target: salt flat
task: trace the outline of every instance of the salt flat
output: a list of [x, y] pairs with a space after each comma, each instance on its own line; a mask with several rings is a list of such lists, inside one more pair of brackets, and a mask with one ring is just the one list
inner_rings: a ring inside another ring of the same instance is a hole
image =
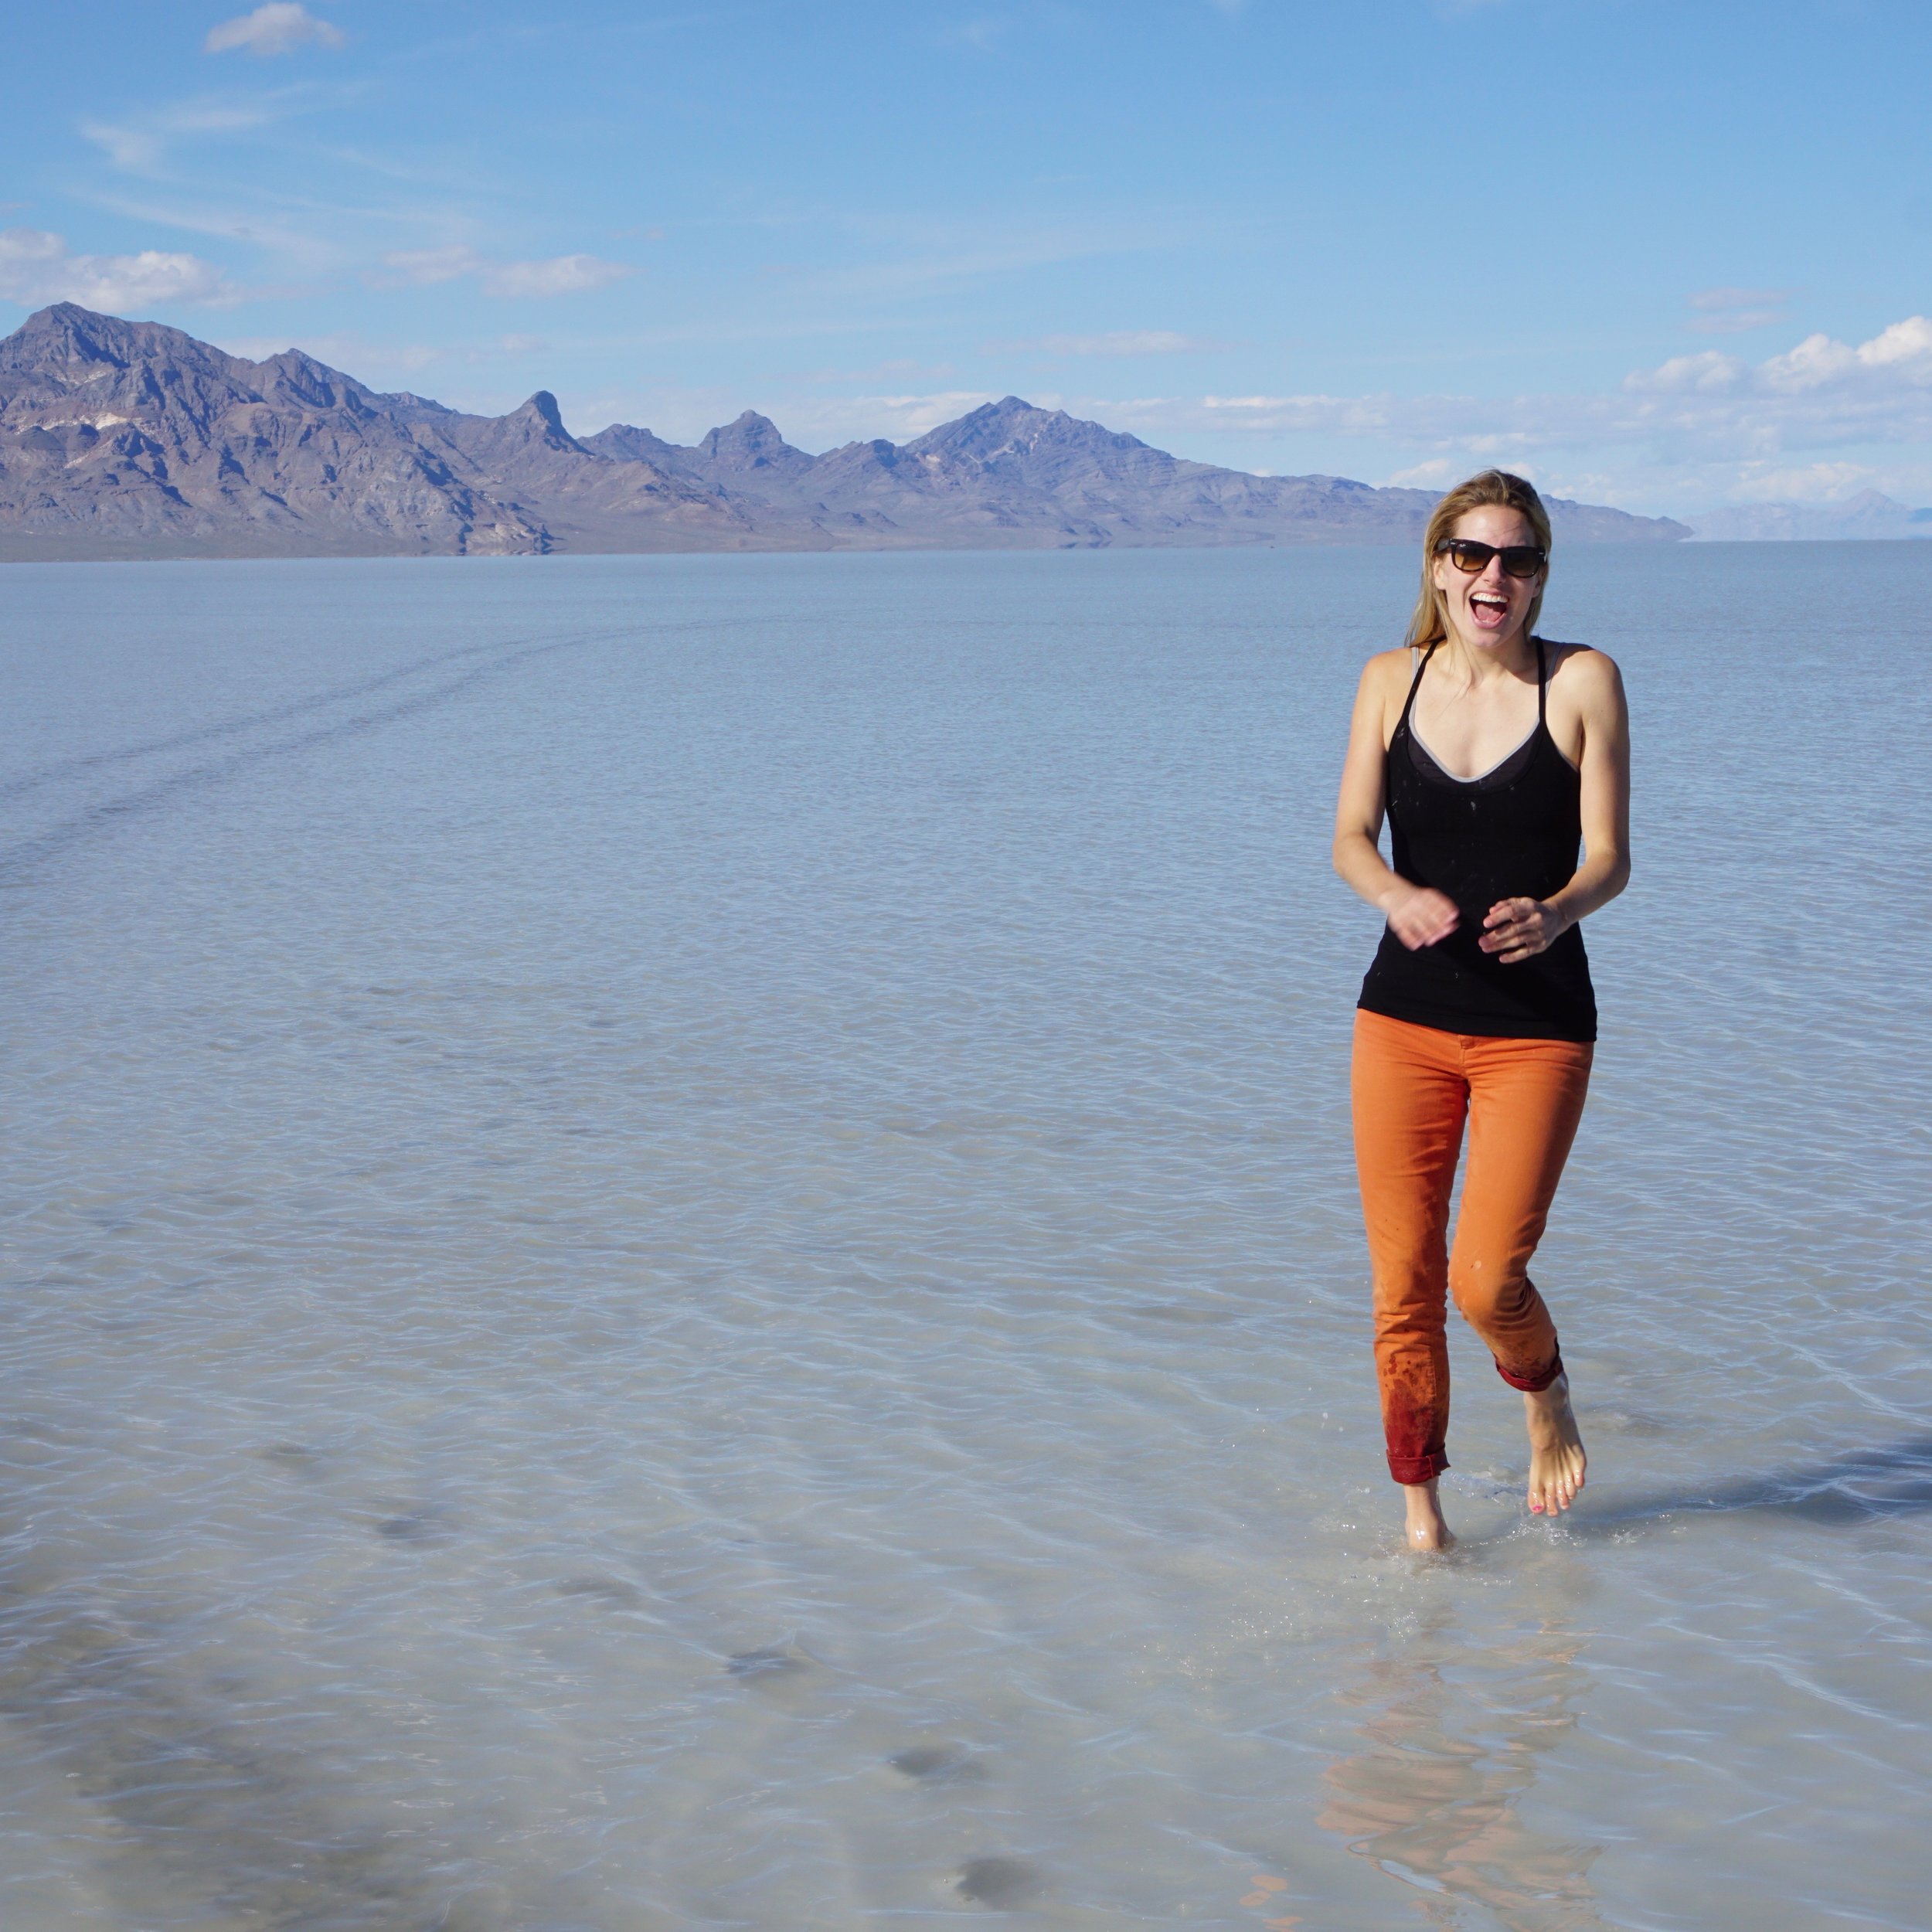
[[1638, 749], [1634, 886], [1588, 931], [1605, 1022], [1594, 1094], [1541, 1260], [1594, 1458], [1588, 1492], [1563, 1526], [1522, 1515], [1519, 1406], [1459, 1332], [1449, 1560], [1406, 1560], [1381, 1460], [1346, 1117], [1346, 1038], [1374, 923], [1327, 870], [1328, 821], [1355, 672], [1406, 614], [1413, 561], [1371, 550], [7, 566], [0, 648], [12, 716], [0, 768], [1, 1024], [10, 1111], [0, 1413], [0, 1901], [9, 1929], [894, 1927], [993, 1911], [1029, 1927], [1909, 1927], [1922, 1917], [1921, 1798], [1932, 1758], [1932, 1422], [1923, 1268], [1932, 1056], [1919, 910], [1932, 820], [1932, 546], [1611, 547], [1559, 552], [1545, 628], [1613, 650], [1630, 680]]

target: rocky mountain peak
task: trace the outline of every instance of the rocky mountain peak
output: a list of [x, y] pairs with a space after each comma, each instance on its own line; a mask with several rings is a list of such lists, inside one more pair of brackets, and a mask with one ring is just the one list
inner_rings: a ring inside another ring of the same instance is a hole
[[72, 303], [62, 302], [34, 312], [0, 348], [0, 367], [48, 376], [72, 378], [89, 367], [125, 369], [140, 357], [145, 345], [140, 338], [145, 326], [99, 315]]
[[299, 349], [290, 349], [265, 359], [254, 366], [260, 372], [256, 383], [265, 396], [276, 400], [287, 400], [311, 409], [329, 410], [350, 399], [360, 400], [366, 393], [357, 383]]
[[954, 422], [939, 427], [908, 447], [916, 454], [986, 461], [1049, 449], [1062, 457], [1083, 453], [1097, 456], [1148, 449], [1139, 439], [1071, 416], [1063, 410], [1044, 410], [1011, 394], [996, 403], [983, 405]]
[[560, 406], [554, 395], [546, 389], [534, 393], [522, 406], [504, 419], [505, 423], [541, 439], [553, 447], [581, 452], [582, 446], [570, 434], [562, 420]]
[[696, 452], [665, 441], [648, 429], [614, 423], [602, 430], [580, 440], [583, 447], [596, 454], [618, 461], [640, 461], [676, 468]]
[[700, 458], [734, 469], [794, 471], [811, 466], [812, 457], [788, 444], [770, 418], [747, 409], [730, 424], [712, 430], [697, 447]]

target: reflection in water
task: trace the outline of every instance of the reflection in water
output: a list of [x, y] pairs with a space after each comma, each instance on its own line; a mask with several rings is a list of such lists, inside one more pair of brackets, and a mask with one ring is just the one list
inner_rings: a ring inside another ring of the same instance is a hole
[[1575, 1662], [1580, 1640], [1547, 1624], [1536, 1633], [1514, 1633], [1492, 1647], [1475, 1646], [1454, 1630], [1446, 1613], [1424, 1628], [1400, 1657], [1377, 1659], [1338, 1701], [1365, 1713], [1356, 1723], [1367, 1747], [1332, 1764], [1323, 1778], [1331, 1794], [1317, 1821], [1348, 1840], [1349, 1849], [1426, 1895], [1413, 1901], [1428, 1923], [1465, 1924], [1458, 1901], [1475, 1902], [1510, 1932], [1546, 1932], [1603, 1926], [1586, 1876], [1600, 1847], [1546, 1837], [1524, 1823], [1519, 1807], [1536, 1777], [1538, 1754], [1554, 1747], [1573, 1726], [1590, 1677]]
[[1700, 1485], [1694, 1488], [1642, 1496], [1592, 1509], [1591, 1515], [1572, 1526], [1573, 1532], [1587, 1536], [1624, 1536], [1631, 1526], [1656, 1523], [1679, 1514], [1751, 1511], [1779, 1514], [1819, 1524], [1848, 1525], [1932, 1512], [1932, 1437], [1920, 1433], [1885, 1446], [1843, 1453], [1831, 1459], [1777, 1468], [1760, 1475]]

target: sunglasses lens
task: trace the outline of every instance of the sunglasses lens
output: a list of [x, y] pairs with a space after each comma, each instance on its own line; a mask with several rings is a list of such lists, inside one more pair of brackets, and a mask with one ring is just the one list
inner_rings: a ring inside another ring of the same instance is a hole
[[1492, 558], [1500, 558], [1502, 571], [1512, 578], [1522, 580], [1532, 577], [1545, 566], [1546, 555], [1539, 546], [1515, 546], [1498, 549], [1474, 540], [1449, 539], [1438, 546], [1440, 553], [1447, 554], [1459, 570], [1471, 575], [1484, 570]]

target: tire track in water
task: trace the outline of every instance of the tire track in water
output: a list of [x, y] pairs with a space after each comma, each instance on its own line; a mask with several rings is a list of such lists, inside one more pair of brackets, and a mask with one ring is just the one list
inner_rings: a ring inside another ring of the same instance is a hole
[[532, 641], [512, 638], [488, 644], [465, 645], [436, 653], [379, 675], [234, 719], [220, 721], [128, 747], [65, 759], [21, 777], [0, 782], [0, 803], [23, 797], [51, 783], [281, 722], [391, 686], [441, 665], [488, 651], [515, 649]]
[[73, 775], [84, 766], [97, 768], [253, 730], [371, 693], [457, 658], [488, 648], [501, 655], [425, 692], [194, 765], [83, 808], [46, 831], [0, 850], [0, 888], [19, 889], [36, 866], [125, 820], [157, 808], [177, 797], [218, 784], [264, 763], [321, 745], [359, 736], [441, 706], [503, 671], [532, 659], [635, 634], [629, 626], [512, 646], [468, 646], [423, 660], [382, 676], [254, 715], [117, 752], [101, 753], [15, 783], [17, 791], [49, 781], [51, 774]]

